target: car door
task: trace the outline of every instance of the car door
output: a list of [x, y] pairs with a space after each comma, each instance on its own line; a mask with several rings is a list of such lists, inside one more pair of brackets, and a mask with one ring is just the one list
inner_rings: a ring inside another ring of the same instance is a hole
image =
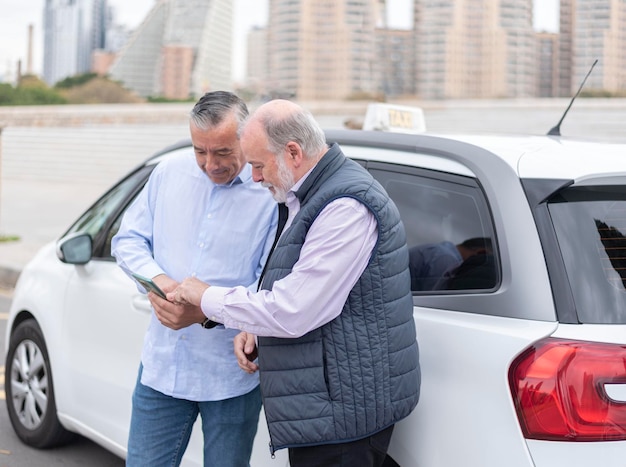
[[[151, 308], [146, 295], [138, 291], [136, 285], [117, 265], [111, 255], [111, 240], [119, 228], [123, 213], [145, 182], [151, 170], [150, 165], [125, 180], [82, 216], [66, 235], [88, 230], [94, 238], [94, 257], [85, 265], [75, 266], [67, 288], [63, 327], [68, 373], [72, 380], [69, 391], [58, 397], [64, 397], [65, 420], [88, 428], [92, 437], [119, 455], [125, 458], [131, 411], [131, 399], [137, 376], [144, 336], [150, 318]], [[287, 465], [286, 452], [279, 452], [273, 459], [268, 452], [269, 438], [264, 415], [262, 412], [252, 454], [252, 466]], [[194, 425], [190, 442], [181, 465], [188, 467], [202, 465], [203, 440], [199, 418]]]
[[67, 287], [62, 328], [66, 351], [67, 367], [72, 380], [71, 394], [64, 394], [68, 415], [77, 423], [88, 426], [109, 443], [125, 449], [130, 418], [131, 396], [137, 373], [144, 334], [150, 315], [150, 305], [145, 295], [140, 293], [134, 284], [116, 264], [110, 253], [110, 242], [119, 227], [124, 210], [142, 187], [152, 168], [148, 166], [129, 177], [116, 186], [81, 217], [68, 233], [89, 232], [94, 240], [93, 257], [87, 264], [75, 266]]
[[[511, 328], [505, 319], [468, 313], [457, 309], [450, 303], [436, 307], [420, 305], [421, 299], [433, 295], [452, 296], [458, 294], [467, 295], [465, 302], [483, 300], [484, 306], [489, 306], [487, 299], [498, 287], [500, 280], [496, 261], [489, 262], [485, 253], [482, 271], [477, 267], [465, 276], [464, 282], [456, 281], [454, 289], [446, 284], [446, 273], [452, 278], [454, 269], [463, 263], [462, 256], [438, 277], [425, 277], [426, 289], [420, 287], [421, 277], [412, 277], [417, 335], [422, 372], [421, 400], [411, 417], [397, 426], [392, 455], [402, 465], [450, 465], [450, 455], [442, 449], [446, 433], [459, 433], [479, 423], [492, 408], [506, 406], [509, 398], [506, 378], [509, 358], [524, 344], [509, 333]], [[414, 253], [424, 247], [430, 249], [445, 242], [455, 248], [470, 239], [486, 239], [495, 246], [493, 223], [483, 195], [475, 181], [469, 177], [405, 168], [401, 171], [385, 165], [370, 164], [370, 171], [383, 185], [400, 210], [407, 233], [410, 259], [414, 259]], [[478, 444], [472, 445], [472, 434], [455, 437], [455, 444], [461, 444], [463, 451], [485, 449]], [[500, 433], [516, 429], [509, 423], [504, 423], [506, 416], [494, 413], [488, 417], [501, 419]], [[475, 286], [468, 276], [474, 273], [484, 281]], [[435, 262], [442, 254], [432, 254], [429, 258]], [[489, 255], [492, 259], [497, 256], [497, 250]], [[403, 447], [407, 452], [402, 453], [399, 447]]]
[[[490, 175], [483, 179], [481, 169], [428, 154], [421, 154], [378, 148], [344, 147], [345, 154], [368, 159], [367, 168], [383, 186], [398, 207], [406, 229], [409, 249], [445, 242], [456, 246], [468, 239], [488, 239], [492, 250], [472, 267], [464, 267], [466, 275], [462, 280], [449, 280], [456, 275], [450, 272], [447, 286], [441, 285], [424, 290], [413, 289], [414, 313], [422, 374], [421, 394], [418, 406], [408, 418], [397, 424], [390, 447], [390, 455], [401, 465], [449, 466], [466, 465], [497, 466], [506, 465], [530, 466], [528, 451], [519, 427], [508, 384], [508, 371], [512, 360], [531, 343], [553, 331], [556, 323], [521, 319], [528, 310], [536, 311], [538, 304], [547, 297], [548, 312], [552, 305], [548, 282], [539, 288], [546, 273], [541, 251], [525, 252], [517, 244], [525, 238], [531, 242], [532, 217], [519, 187], [505, 178], [515, 179], [513, 173], [505, 170], [501, 176]], [[531, 267], [524, 263], [532, 263], [533, 272], [527, 284], [519, 277], [513, 283], [514, 268]], [[493, 187], [492, 180], [503, 185], [501, 198], [494, 195], [501, 187]], [[514, 220], [517, 215], [524, 223]]]

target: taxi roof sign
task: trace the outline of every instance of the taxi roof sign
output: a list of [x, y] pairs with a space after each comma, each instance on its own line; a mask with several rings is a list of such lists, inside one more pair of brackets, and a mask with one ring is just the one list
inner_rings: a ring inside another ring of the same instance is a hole
[[369, 103], [363, 125], [363, 130], [371, 130], [414, 134], [415, 133], [422, 133], [426, 131], [425, 120], [422, 108], [417, 107], [378, 103]]

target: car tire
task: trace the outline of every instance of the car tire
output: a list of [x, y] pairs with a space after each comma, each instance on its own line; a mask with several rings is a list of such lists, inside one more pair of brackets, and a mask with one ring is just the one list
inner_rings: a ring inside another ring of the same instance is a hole
[[76, 435], [63, 428], [57, 417], [52, 374], [47, 348], [40, 328], [35, 320], [30, 319], [20, 323], [11, 334], [5, 367], [5, 382], [6, 404], [10, 420], [16, 434], [27, 445], [38, 448], [51, 448], [65, 444], [72, 440]]

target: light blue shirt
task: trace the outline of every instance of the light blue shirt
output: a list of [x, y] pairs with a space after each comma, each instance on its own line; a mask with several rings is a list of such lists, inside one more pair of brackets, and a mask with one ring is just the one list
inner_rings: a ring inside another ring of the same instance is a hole
[[[226, 286], [244, 285], [256, 290], [256, 283], [274, 239], [277, 221], [277, 206], [268, 190], [252, 180], [250, 166], [246, 164], [239, 175], [228, 185], [215, 185], [198, 166], [192, 151], [187, 149], [163, 161], [155, 168], [143, 190], [125, 213], [119, 230], [112, 241], [112, 252], [120, 267], [127, 273], [134, 272], [150, 278], [163, 273], [178, 281], [193, 276], [211, 284]], [[239, 332], [219, 326], [208, 330], [196, 324], [177, 331], [164, 327], [153, 313], [144, 341], [142, 356], [143, 369], [142, 383], [170, 396], [196, 401], [221, 400], [245, 394], [258, 385], [258, 374], [246, 374], [238, 366], [233, 351], [233, 337]]]

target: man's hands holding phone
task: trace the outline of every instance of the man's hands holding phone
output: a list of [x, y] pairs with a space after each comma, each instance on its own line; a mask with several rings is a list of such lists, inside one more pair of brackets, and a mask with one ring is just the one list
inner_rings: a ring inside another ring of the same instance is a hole
[[166, 295], [164, 290], [170, 288], [174, 288], [179, 284], [175, 281], [164, 274], [157, 275], [154, 279], [159, 281], [161, 284], [161, 286], [157, 284], [154, 280], [135, 273], [131, 273], [132, 277], [136, 279], [144, 288], [148, 293], [152, 292], [164, 299], [166, 299]]
[[[149, 285], [140, 281], [149, 292], [148, 297], [160, 322], [165, 326], [175, 330], [181, 329], [193, 324], [202, 323], [206, 318], [200, 307], [202, 295], [209, 286], [196, 278], [187, 278], [180, 284], [163, 274], [155, 277]], [[245, 332], [240, 332], [233, 340], [235, 356], [239, 366], [244, 371], [251, 374], [258, 371], [259, 367], [255, 362], [257, 355], [256, 337], [252, 334]], [[160, 296], [153, 286], [164, 292], [166, 299]]]
[[206, 318], [200, 307], [201, 298], [203, 293], [209, 286], [195, 278], [190, 278], [186, 279], [180, 284], [164, 274], [153, 277], [152, 282], [158, 286], [164, 293], [166, 298], [161, 298], [157, 292], [151, 288], [148, 297], [155, 311], [156, 316], [163, 325], [172, 329], [176, 330], [184, 328], [194, 324], [202, 323]]

